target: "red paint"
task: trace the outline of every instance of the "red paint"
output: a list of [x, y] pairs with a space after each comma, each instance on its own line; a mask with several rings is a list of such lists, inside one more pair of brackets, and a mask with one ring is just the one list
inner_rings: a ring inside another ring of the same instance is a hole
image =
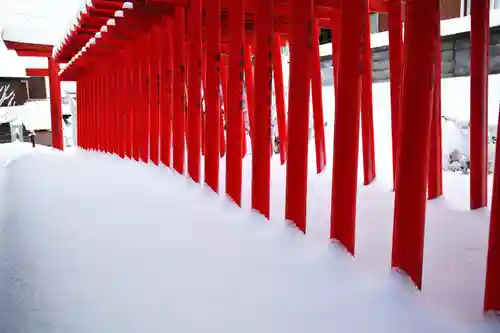
[[220, 10], [220, 0], [214, 0], [206, 2], [206, 36], [207, 40], [206, 75], [206, 87], [205, 91], [206, 111], [206, 134], [205, 174], [205, 182], [214, 192], [218, 193], [219, 181], [219, 159], [220, 151], [223, 146], [224, 132], [221, 126], [222, 118], [220, 106], [220, 79], [221, 57], [221, 25], [219, 16]]
[[320, 63], [319, 38], [319, 28], [316, 20], [312, 23], [313, 33], [312, 39], [311, 72], [311, 79], [313, 111], [314, 135], [315, 139], [316, 161], [317, 173], [321, 173], [324, 169], [326, 165], [326, 150], [325, 141], [322, 94], [322, 83]]
[[172, 116], [173, 104], [172, 95], [173, 89], [172, 85], [173, 81], [173, 66], [172, 23], [172, 17], [167, 16], [164, 23], [163, 44], [161, 75], [161, 88], [160, 119], [161, 159], [163, 164], [169, 167], [171, 166], [172, 131]]
[[280, 36], [275, 33], [273, 56], [273, 66], [275, 90], [276, 106], [278, 128], [280, 159], [282, 165], [286, 162], [287, 148], [288, 142], [287, 129], [285, 105], [283, 74], [280, 40]]
[[139, 143], [141, 147], [140, 150], [140, 159], [145, 163], [149, 163], [149, 141], [150, 137], [149, 133], [149, 129], [151, 106], [151, 98], [152, 80], [150, 64], [151, 60], [151, 54], [152, 48], [150, 36], [144, 37], [143, 51], [143, 55], [141, 63], [141, 71], [142, 79], [141, 83], [142, 95], [142, 107], [140, 110], [139, 119], [140, 125], [140, 139]]
[[290, 68], [289, 104], [289, 145], [286, 178], [286, 197], [285, 218], [293, 222], [301, 232], [306, 232], [306, 208], [307, 186], [307, 163], [310, 81], [310, 72], [308, 67], [303, 64], [309, 64], [311, 57], [312, 25], [313, 19], [312, 0], [292, 0], [290, 21], [291, 27]]
[[243, 52], [244, 42], [243, 38], [244, 28], [243, 0], [231, 0], [229, 8], [229, 32], [230, 36], [229, 45], [228, 74], [227, 101], [228, 101], [227, 116], [227, 141], [226, 194], [239, 206], [241, 206], [242, 168], [243, 145], [245, 136], [242, 132], [243, 128], [242, 106], [243, 70], [244, 65]]
[[173, 164], [174, 168], [179, 174], [184, 174], [185, 143], [185, 122], [186, 102], [185, 87], [186, 77], [185, 54], [185, 8], [178, 6], [174, 10], [173, 30], [176, 32], [173, 35], [173, 41], [174, 55], [173, 60], [174, 72], [173, 95], [173, 104], [174, 108], [173, 113]]
[[[268, 219], [270, 218], [270, 167], [271, 141], [271, 112], [272, 90], [272, 75], [273, 57], [281, 55], [273, 55], [274, 15], [273, 17], [274, 5], [267, 0], [256, 0], [255, 33], [256, 46], [255, 51], [255, 109], [259, 112], [253, 113], [252, 144], [252, 208], [262, 214]], [[249, 108], [253, 108], [253, 103]]]
[[248, 113], [249, 127], [250, 129], [249, 134], [251, 138], [252, 145], [253, 147], [254, 141], [253, 134], [255, 126], [254, 113], [255, 108], [254, 103], [255, 99], [254, 88], [254, 77], [252, 61], [252, 47], [250, 43], [247, 43], [244, 48], [244, 65], [245, 81], [246, 103]]
[[158, 165], [160, 161], [159, 145], [160, 143], [160, 107], [161, 64], [161, 47], [164, 37], [161, 30], [162, 26], [156, 25], [151, 32], [151, 59], [150, 68], [151, 72], [150, 77], [150, 133], [149, 141], [150, 147], [150, 159], [154, 164]]
[[51, 115], [52, 143], [53, 147], [60, 150], [64, 150], [64, 141], [62, 123], [62, 111], [61, 90], [59, 78], [58, 74], [59, 70], [59, 66], [53, 57], [48, 58], [49, 72], [50, 97]]
[[[484, 310], [500, 312], [500, 145], [496, 144], [496, 152], [495, 167], [492, 198], [488, 250], [485, 289]], [[500, 133], [500, 121], [499, 123], [497, 138]]]
[[443, 195], [442, 184], [442, 140], [441, 109], [441, 53], [440, 30], [440, 25], [438, 25], [438, 30], [435, 35], [435, 41], [434, 78], [434, 86], [432, 100], [432, 117], [430, 145], [429, 171], [428, 178], [428, 199], [435, 199]]
[[403, 92], [402, 107], [405, 111], [402, 115], [400, 142], [396, 182], [392, 261], [392, 267], [399, 269], [407, 274], [420, 290], [422, 286], [422, 276], [427, 186], [430, 134], [432, 115], [432, 108], [431, 101], [434, 82], [434, 64], [435, 50], [434, 43], [439, 22], [439, 3], [433, 0], [413, 0], [406, 3], [407, 14], [405, 46], [405, 64], [403, 78]]
[[364, 185], [368, 185], [372, 183], [376, 176], [375, 157], [374, 134], [373, 116], [372, 79], [372, 60], [371, 49], [370, 26], [370, 16], [369, 8], [365, 6], [363, 37], [363, 65], [362, 84], [361, 119], [362, 142], [363, 152]]
[[392, 0], [388, 2], [389, 47], [390, 75], [391, 114], [392, 148], [393, 174], [393, 182], [395, 186], [396, 180], [397, 162], [399, 134], [401, 114], [401, 100], [403, 65], [403, 50], [402, 11], [401, 0]]
[[30, 77], [45, 77], [49, 76], [49, 71], [48, 69], [34, 68], [27, 68], [26, 71], [26, 75]]
[[470, 120], [470, 202], [471, 209], [477, 209], [487, 206], [487, 162], [488, 122], [488, 93], [487, 89], [488, 73], [488, 59], [489, 27], [489, 0], [476, 0], [471, 2], [471, 45], [470, 64], [471, 94], [470, 105], [471, 109]]
[[366, 2], [362, 0], [353, 0], [349, 6], [343, 6], [341, 26], [342, 36], [342, 47], [340, 47], [337, 92], [338, 90], [337, 105], [335, 113], [333, 167], [331, 225], [330, 238], [338, 240], [353, 256], [355, 251], [355, 233], [356, 211], [358, 155], [360, 119], [360, 105], [363, 65], [362, 50], [364, 17], [366, 13], [364, 6]]
[[201, 11], [202, 11], [201, 0], [192, 0], [188, 9], [188, 38], [189, 44], [188, 61], [188, 138], [188, 173], [194, 182], [200, 182], [200, 168], [201, 146], [201, 56], [202, 30]]

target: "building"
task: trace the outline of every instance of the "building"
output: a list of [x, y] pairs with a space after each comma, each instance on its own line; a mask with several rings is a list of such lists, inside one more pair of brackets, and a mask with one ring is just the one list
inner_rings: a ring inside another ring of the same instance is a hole
[[[441, 0], [441, 19], [443, 20], [461, 17], [470, 15], [470, 6], [471, 0]], [[388, 29], [388, 18], [387, 13], [374, 13], [371, 17], [371, 32], [373, 33], [387, 31]], [[500, 9], [500, 0], [490, 0], [490, 5], [492, 10], [496, 9]]]

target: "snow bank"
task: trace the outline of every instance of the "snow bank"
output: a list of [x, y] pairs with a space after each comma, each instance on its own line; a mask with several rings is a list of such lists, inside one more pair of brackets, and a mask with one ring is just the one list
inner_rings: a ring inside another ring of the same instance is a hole
[[275, 221], [268, 222], [256, 215], [237, 208], [226, 200], [198, 187], [163, 168], [156, 168], [97, 154], [77, 152], [71, 155], [59, 153], [29, 155], [12, 162], [7, 169], [5, 218], [0, 227], [0, 331], [11, 332], [47, 331], [52, 332], [207, 332], [324, 332], [333, 330], [351, 332], [494, 332], [487, 322], [460, 322], [430, 306], [426, 298], [411, 288], [395, 274], [378, 279], [368, 275], [359, 263], [328, 242], [301, 235], [294, 228], [285, 228]]

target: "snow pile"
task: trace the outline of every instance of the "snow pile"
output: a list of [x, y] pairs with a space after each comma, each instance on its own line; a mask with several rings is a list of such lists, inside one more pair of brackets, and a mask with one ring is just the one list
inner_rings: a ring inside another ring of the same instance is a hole
[[[314, 234], [305, 237], [292, 228], [285, 228], [275, 220], [269, 222], [254, 214], [241, 209], [163, 168], [157, 168], [90, 153], [77, 152], [71, 155], [59, 153], [29, 155], [12, 162], [7, 169], [5, 213], [0, 234], [0, 332], [26, 332], [43, 330], [50, 332], [137, 332], [142, 331], [203, 332], [324, 332], [334, 330], [352, 332], [494, 332], [487, 322], [460, 322], [431, 306], [427, 299], [396, 275], [374, 275], [362, 268], [366, 251], [360, 248], [360, 260], [353, 261], [341, 250], [325, 241], [318, 241]], [[377, 223], [382, 234], [386, 224]], [[279, 180], [273, 196], [278, 197]]]

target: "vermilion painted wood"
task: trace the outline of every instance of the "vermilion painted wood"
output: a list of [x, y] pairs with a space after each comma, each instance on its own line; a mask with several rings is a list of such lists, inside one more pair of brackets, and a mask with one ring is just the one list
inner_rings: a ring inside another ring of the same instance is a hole
[[51, 113], [52, 144], [55, 149], [64, 150], [64, 139], [62, 131], [62, 107], [60, 82], [58, 74], [59, 70], [59, 66], [53, 57], [48, 58], [49, 70], [50, 97]]
[[487, 170], [488, 114], [488, 91], [487, 87], [488, 75], [488, 61], [489, 57], [488, 53], [489, 33], [489, 0], [476, 0], [471, 2], [471, 43], [470, 66], [471, 91], [470, 108], [470, 205], [471, 209], [477, 209], [487, 206]]
[[355, 233], [356, 211], [358, 155], [360, 122], [360, 106], [362, 70], [363, 66], [362, 50], [364, 17], [365, 13], [363, 0], [350, 1], [350, 6], [343, 6], [341, 10], [341, 27], [342, 37], [339, 58], [338, 80], [337, 87], [338, 94], [337, 101], [337, 107], [335, 111], [334, 138], [333, 168], [332, 191], [331, 224], [330, 237], [340, 242], [352, 256], [355, 251]]
[[152, 42], [151, 35], [147, 35], [144, 40], [145, 44], [144, 50], [145, 54], [144, 54], [142, 66], [143, 72], [145, 76], [143, 79], [144, 85], [144, 108], [141, 112], [141, 118], [140, 116], [142, 130], [141, 143], [141, 160], [146, 163], [150, 162], [149, 161], [150, 155], [150, 146], [149, 142], [150, 136], [150, 129], [151, 109], [153, 102], [151, 94], [153, 83], [154, 85], [154, 80], [151, 73], [151, 62], [153, 47]]
[[164, 165], [171, 167], [172, 132], [172, 109], [173, 104], [172, 97], [173, 67], [172, 24], [172, 19], [170, 16], [166, 16], [164, 21], [163, 40], [162, 67], [161, 94], [161, 107], [160, 111], [161, 115], [161, 128], [160, 132], [161, 144], [161, 160]]
[[201, 152], [203, 156], [205, 156], [206, 150], [206, 88], [206, 48], [206, 37], [204, 34], [203, 36], [201, 64], [201, 72], [202, 74], [201, 79], [203, 91], [201, 107]]
[[438, 29], [435, 35], [435, 45], [434, 70], [434, 86], [432, 100], [432, 111], [430, 147], [429, 169], [428, 180], [428, 199], [434, 199], [439, 197], [443, 194], [442, 189], [442, 146], [441, 103], [441, 43], [440, 38], [441, 36], [439, 24]]
[[403, 50], [402, 11], [401, 0], [389, 0], [388, 5], [389, 45], [390, 77], [391, 113], [392, 154], [393, 176], [393, 182], [395, 187], [396, 180], [398, 145], [400, 133], [402, 78], [403, 70]]
[[314, 133], [315, 139], [316, 159], [317, 173], [321, 173], [324, 169], [326, 165], [326, 153], [324, 127], [323, 109], [322, 90], [322, 83], [320, 63], [319, 38], [319, 28], [315, 19], [312, 24], [313, 34], [312, 44], [311, 67], [310, 69], [311, 73], [311, 79], [313, 110]]
[[173, 152], [174, 156], [173, 163], [174, 168], [178, 173], [183, 174], [184, 170], [185, 142], [185, 117], [186, 107], [185, 84], [186, 80], [185, 51], [185, 9], [181, 7], [175, 7], [173, 26], [174, 33], [173, 38], [174, 57], [173, 58], [174, 73], [173, 96], [174, 103], [173, 120]]
[[289, 120], [289, 145], [286, 178], [286, 197], [285, 218], [293, 222], [302, 232], [306, 233], [306, 209], [307, 187], [307, 163], [310, 81], [310, 72], [309, 67], [303, 65], [310, 63], [312, 51], [311, 49], [313, 13], [311, 0], [291, 0], [291, 26], [290, 69], [289, 106], [288, 116]]
[[160, 160], [159, 152], [160, 130], [160, 105], [161, 65], [161, 46], [163, 34], [162, 35], [161, 25], [156, 25], [151, 32], [151, 46], [152, 50], [150, 67], [151, 69], [150, 100], [150, 136], [149, 140], [150, 146], [150, 159], [154, 164], [158, 165]]
[[243, 33], [244, 27], [243, 0], [235, 0], [230, 3], [229, 12], [229, 23], [230, 33], [228, 68], [227, 107], [227, 142], [226, 193], [239, 207], [241, 205], [242, 167], [243, 144], [245, 136], [242, 132], [243, 127], [242, 106], [243, 73], [244, 61], [243, 57], [244, 39]]
[[255, 108], [254, 103], [255, 99], [254, 88], [254, 73], [252, 61], [252, 48], [251, 44], [247, 42], [244, 48], [244, 68], [245, 84], [246, 102], [248, 114], [249, 126], [250, 131], [249, 133], [251, 140], [253, 146], [254, 143], [253, 133], [255, 128], [254, 113]]
[[[220, 123], [219, 140], [220, 158], [224, 157], [226, 152], [226, 146], [225, 127], [224, 117], [221, 111], [220, 118]], [[223, 98], [219, 99], [220, 103], [218, 104], [222, 105], [222, 99]]]
[[281, 43], [279, 34], [275, 34], [274, 38], [273, 61], [273, 67], [275, 90], [276, 106], [278, 129], [280, 156], [281, 165], [285, 164], [288, 144], [287, 127], [286, 118], [285, 103], [282, 60], [281, 53]]
[[[486, 278], [485, 288], [484, 309], [486, 311], [500, 311], [500, 145], [496, 144], [496, 150], [495, 167], [492, 198], [489, 237], [487, 261]], [[499, 122], [497, 137], [500, 132], [500, 120]]]
[[427, 195], [427, 183], [429, 160], [430, 127], [432, 116], [432, 108], [431, 104], [434, 68], [435, 46], [436, 31], [439, 24], [439, 3], [433, 0], [412, 0], [406, 2], [407, 18], [405, 25], [405, 62], [403, 78], [403, 84], [402, 115], [400, 144], [396, 180], [392, 262], [392, 266], [406, 273], [420, 290], [422, 286], [422, 276], [424, 241], [425, 218]]
[[200, 168], [201, 146], [201, 88], [201, 54], [202, 32], [202, 17], [201, 19], [202, 7], [201, 0], [192, 0], [188, 9], [188, 40], [189, 44], [188, 61], [188, 134], [189, 139], [188, 144], [188, 174], [194, 182], [200, 183]]
[[139, 121], [140, 117], [140, 112], [142, 108], [142, 94], [141, 83], [143, 79], [141, 74], [140, 65], [142, 55], [141, 52], [142, 44], [137, 40], [134, 56], [135, 61], [134, 68], [135, 73], [133, 83], [133, 91], [135, 92], [135, 96], [133, 124], [133, 155], [135, 160], [139, 162], [140, 154], [140, 125]]
[[[256, 4], [255, 29], [255, 96], [248, 95], [255, 98], [255, 108], [258, 112], [253, 113], [252, 146], [252, 208], [262, 214], [268, 219], [270, 218], [270, 167], [271, 141], [271, 117], [272, 85], [273, 56], [277, 56], [273, 54], [274, 24], [274, 11], [273, 4], [266, 0], [257, 0]], [[247, 88], [254, 89], [247, 85]]]
[[372, 87], [373, 83], [372, 76], [372, 59], [371, 48], [370, 25], [370, 13], [368, 7], [365, 7], [363, 37], [363, 63], [362, 86], [361, 116], [363, 159], [364, 185], [368, 185], [372, 183], [376, 177], [375, 156], [374, 132], [373, 119], [373, 108]]
[[26, 71], [26, 75], [30, 77], [44, 77], [49, 76], [49, 72], [48, 69], [34, 68], [27, 68]]
[[219, 183], [219, 158], [221, 149], [224, 145], [223, 141], [224, 137], [223, 126], [221, 129], [221, 122], [222, 118], [220, 104], [220, 80], [221, 58], [220, 33], [221, 35], [220, 18], [220, 0], [214, 0], [205, 2], [206, 10], [206, 23], [205, 27], [206, 35], [206, 86], [205, 90], [206, 112], [206, 135], [205, 174], [205, 182], [214, 192], [218, 193]]

